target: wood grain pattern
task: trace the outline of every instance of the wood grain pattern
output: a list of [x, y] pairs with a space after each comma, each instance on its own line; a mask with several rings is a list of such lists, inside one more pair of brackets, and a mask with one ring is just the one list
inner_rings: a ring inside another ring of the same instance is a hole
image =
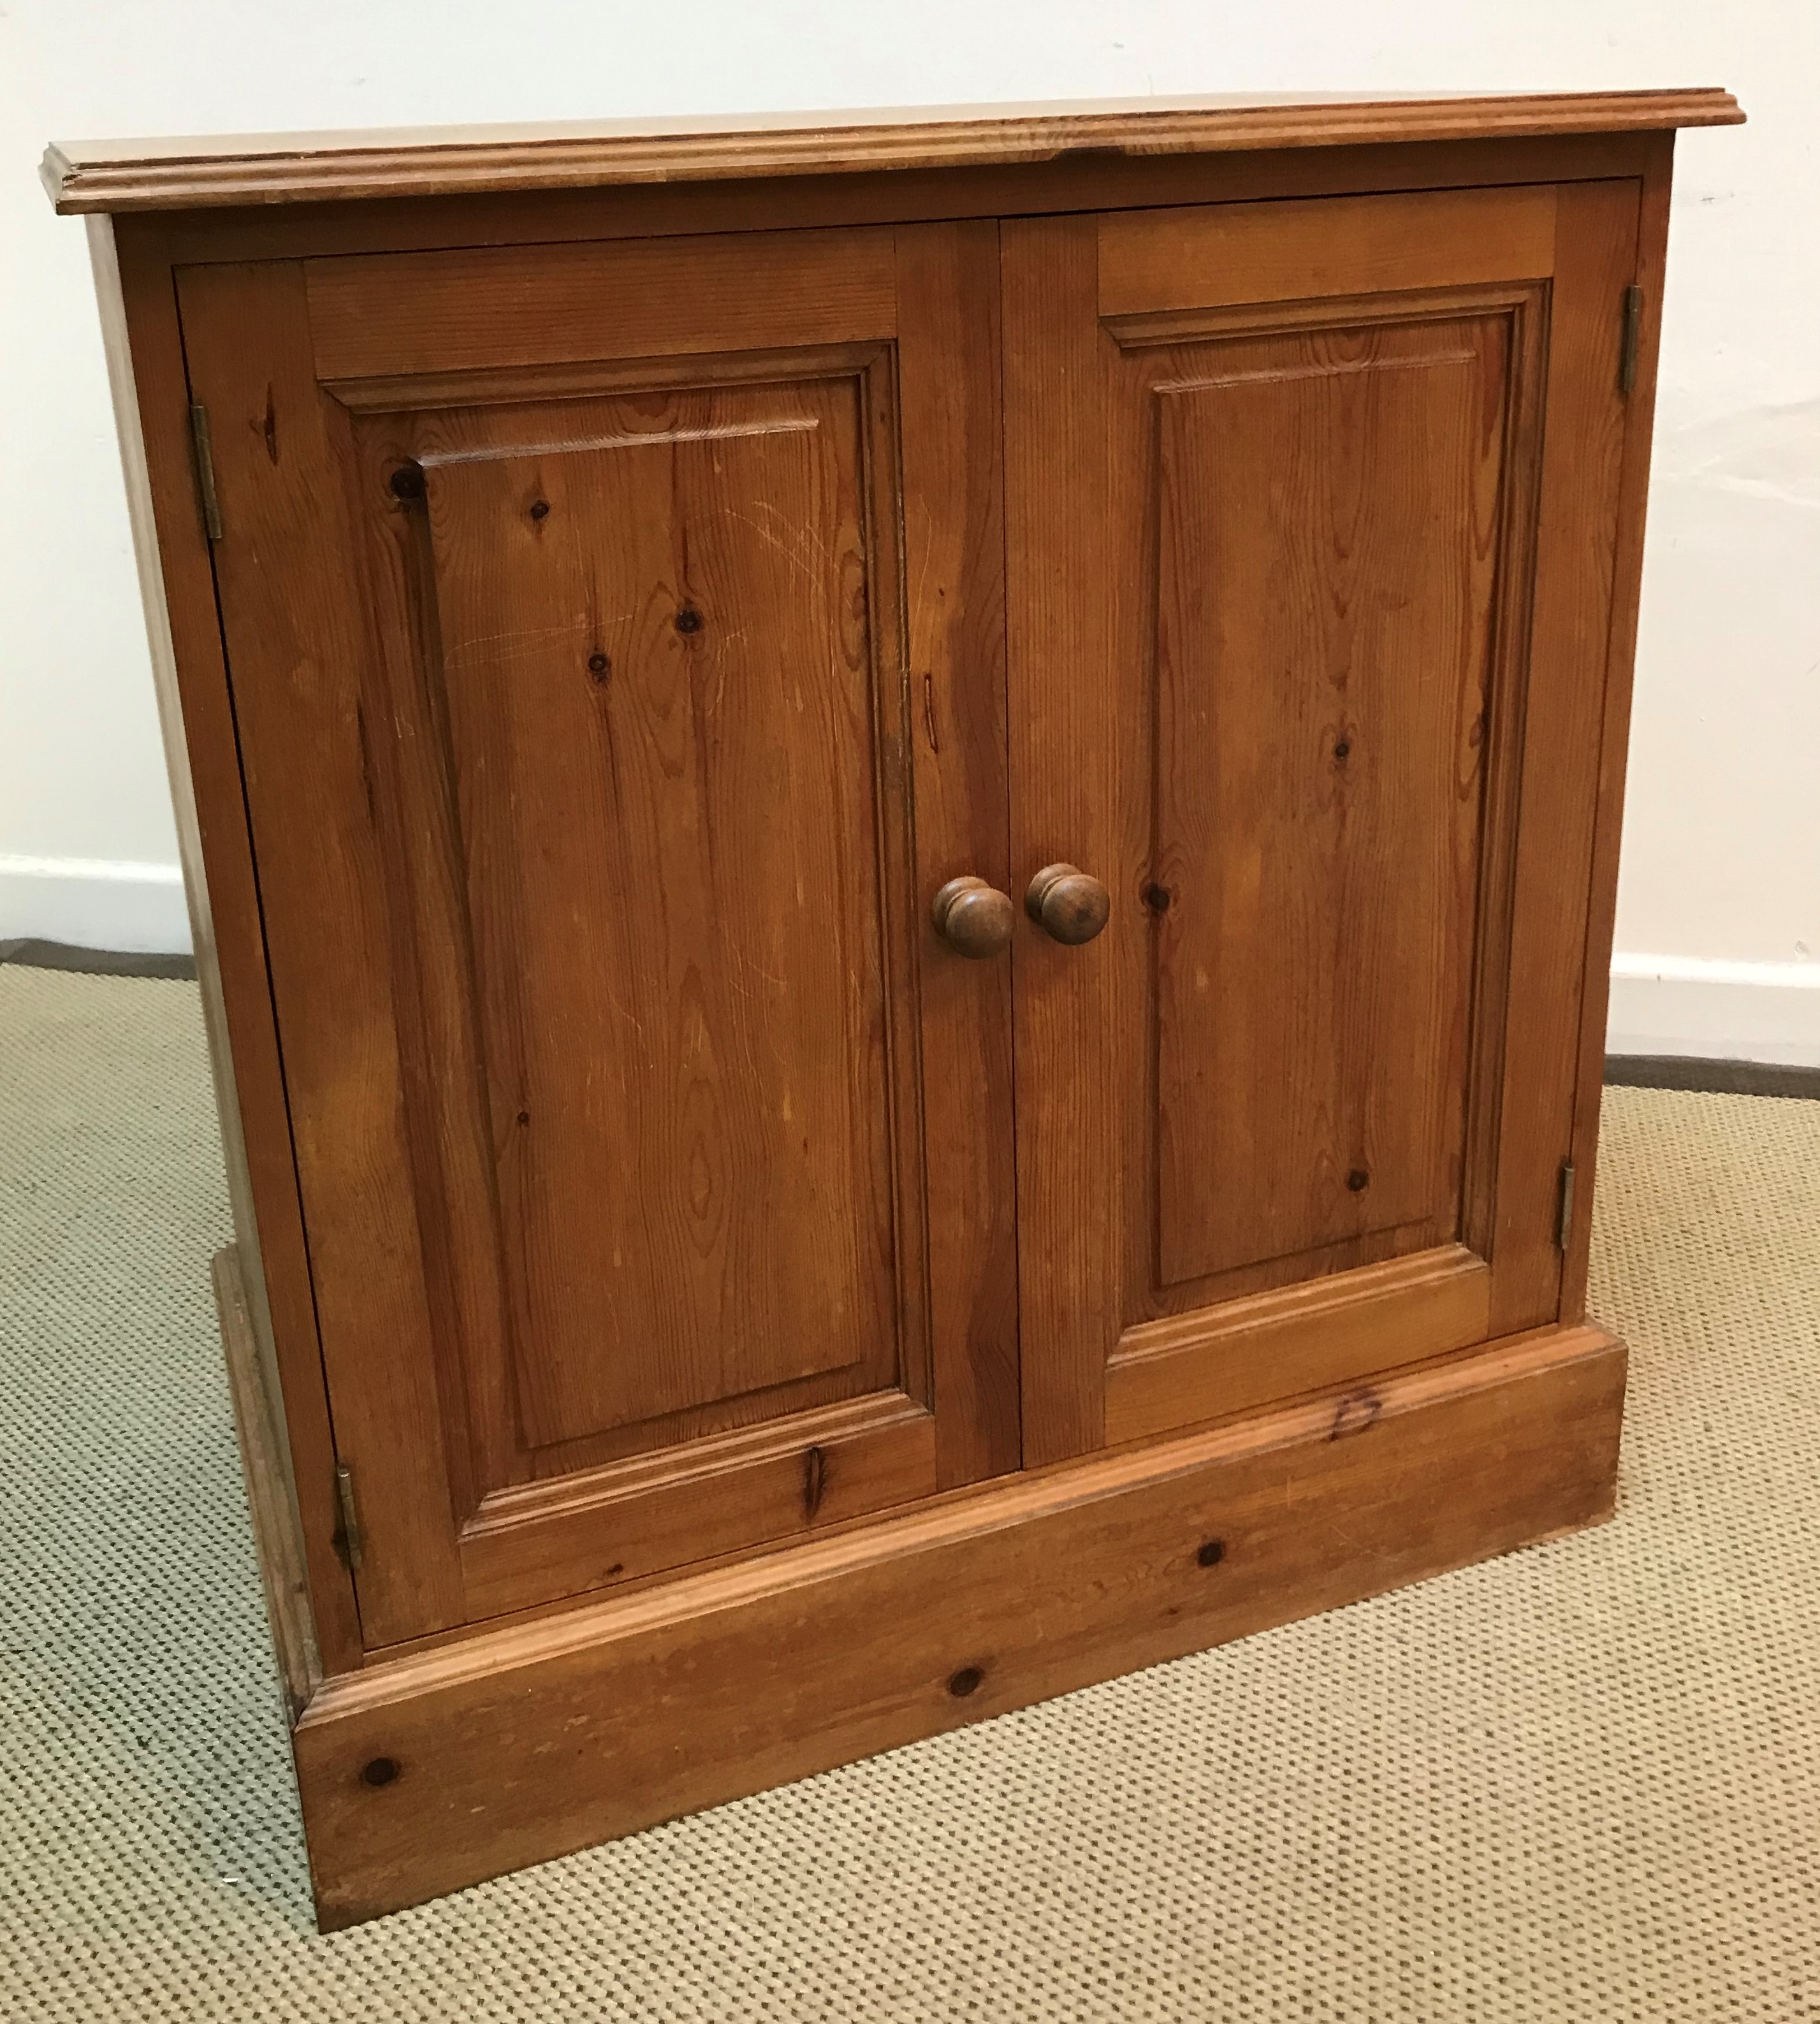
[[[996, 526], [996, 343], [958, 310], [993, 272], [996, 234], [928, 227], [904, 249], [915, 315], [896, 350], [911, 395], [921, 580], [912, 622], [899, 573], [907, 534], [891, 353], [875, 345], [741, 353], [413, 375], [412, 332], [372, 262], [365, 380], [321, 381], [298, 265], [210, 268], [185, 279], [196, 383], [222, 426], [221, 583], [268, 889], [282, 909], [272, 969], [312, 1220], [338, 1281], [323, 1305], [341, 1457], [355, 1468], [372, 1545], [360, 1579], [366, 1642], [373, 1648], [843, 1520], [1017, 1463], [1007, 989], [931, 999], [918, 1036], [926, 870], [912, 858], [910, 724], [941, 702], [956, 735], [929, 778], [928, 852], [959, 837], [1005, 845]], [[621, 344], [684, 341], [699, 317], [692, 241], [666, 253], [667, 288]], [[748, 246], [748, 318], [802, 279], [791, 234]], [[928, 1208], [923, 1079], [941, 1159], [977, 1190]], [[375, 1464], [385, 1425], [411, 1428], [407, 1466]], [[931, 684], [915, 697], [904, 656], [908, 623]], [[266, 792], [289, 742], [320, 755]], [[332, 548], [313, 585], [282, 566]]]
[[334, 1553], [333, 1446], [284, 1080], [271, 1001], [259, 895], [209, 551], [198, 508], [189, 437], [185, 366], [171, 273], [130, 235], [123, 246], [104, 219], [89, 229], [163, 738], [170, 777], [232, 1208], [255, 1345], [281, 1412], [321, 1659], [331, 1671], [358, 1663], [361, 1637], [352, 1584]]
[[436, 621], [509, 1280], [517, 1403], [526, 1440], [538, 1447], [846, 1366], [865, 1366], [872, 1389], [894, 1384], [897, 1368], [886, 993], [873, 765], [873, 680], [857, 389], [850, 380], [427, 415], [413, 429], [433, 556]]
[[1076, 151], [1138, 154], [1600, 132], [1738, 123], [1743, 117], [1730, 94], [1715, 87], [1680, 90], [1488, 96], [1277, 94], [979, 108], [795, 113], [551, 126], [54, 143], [47, 148], [40, 176], [60, 211], [163, 209], [492, 190], [545, 190], [574, 185], [810, 174], [1050, 160]]
[[215, 1254], [211, 1277], [247, 1498], [274, 1651], [291, 1718], [294, 1724], [321, 1683], [324, 1673], [310, 1609], [306, 1558], [281, 1410], [271, 1391], [255, 1336], [237, 1248], [231, 1245]]
[[1576, 1172], [1575, 1211], [1562, 1268], [1558, 1313], [1571, 1321], [1583, 1314], [1597, 1161], [1623, 801], [1636, 640], [1672, 172], [1673, 136], [1657, 137], [1641, 185], [1635, 278], [1645, 293], [1635, 387], [1626, 402], [1611, 618], [1600, 747], [1598, 795], [1587, 918], [1572, 1151]]
[[1260, 337], [1147, 361], [1158, 426], [1157, 760], [1151, 886], [1167, 899], [1154, 922], [1158, 1283], [1164, 1287], [1410, 1224], [1440, 1241], [1457, 1232], [1492, 616], [1506, 389], [1506, 320], [1492, 317]]
[[908, 669], [916, 822], [921, 1013], [924, 1061], [941, 1065], [923, 1083], [924, 1154], [934, 1183], [927, 1197], [939, 1483], [945, 1487], [1015, 1469], [1021, 1460], [1011, 963], [957, 959], [929, 927], [928, 899], [952, 877], [974, 874], [1004, 891], [1011, 882], [1004, 589], [999, 226], [993, 222], [903, 226], [895, 233]]
[[[1543, 317], [1580, 318], [1584, 224], [1622, 184], [1484, 196], [1484, 233], [1465, 231], [1453, 196], [1444, 285], [1183, 311], [1216, 283], [1165, 274], [1154, 306], [1115, 292], [1116, 317], [1067, 303], [1059, 245], [1081, 222], [1019, 226], [1055, 242], [1041, 273], [1007, 264], [1012, 701], [1015, 806], [1092, 836], [1115, 898], [1099, 971], [1034, 972], [1019, 948], [1020, 1197], [1026, 1315], [1035, 1281], [1058, 1279], [1056, 1351], [1026, 1362], [1026, 1402], [1049, 1390], [1079, 1438], [1123, 1329], [1173, 1314], [1215, 1333], [1222, 1304], [1460, 1241], [1492, 1266], [1491, 1334], [1539, 1325], [1554, 1313], [1555, 1176], [1566, 1142], [1540, 1150], [1572, 1083], [1549, 1037], [1578, 1012], [1573, 908], [1545, 911], [1519, 854], [1584, 887], [1588, 837], [1528, 827], [1536, 798], [1559, 794], [1596, 673], [1564, 710], [1558, 665], [1532, 691], [1527, 665], [1608, 568], [1611, 524], [1562, 500], [1552, 544], [1532, 548], [1543, 423], [1606, 397], [1590, 350], [1544, 341]], [[1285, 288], [1371, 278], [1351, 252], [1394, 243], [1363, 211], [1395, 197], [1329, 207], [1335, 246], [1323, 255], [1293, 204], [1299, 249]], [[1407, 1336], [1407, 1357], [1459, 1342], [1460, 1310], [1435, 1307], [1436, 1340]], [[1554, 255], [1557, 217], [1576, 235], [1561, 278], [1510, 280]], [[1327, 1365], [1311, 1349], [1307, 1383], [1351, 1364], [1337, 1314]], [[1066, 832], [1031, 840], [1029, 860], [1082, 852]], [[1046, 673], [1020, 691], [1019, 639]], [[1235, 1399], [1257, 1396], [1236, 1366], [1218, 1380]], [[1146, 222], [1125, 214], [1098, 229], [1142, 239]], [[1073, 451], [1055, 410], [1081, 420]], [[1020, 413], [1042, 453], [1020, 453]]]
[[1139, 1440], [1378, 1373], [1482, 1341], [1488, 1333], [1491, 1272], [1484, 1261], [1460, 1245], [1447, 1245], [1426, 1252], [1137, 1326], [1125, 1332], [1109, 1366], [1106, 1383], [1106, 1439], [1109, 1445]]
[[310, 323], [317, 374], [324, 381], [530, 365], [558, 361], [794, 348], [889, 337], [896, 328], [892, 241], [888, 233], [824, 231], [696, 239], [684, 251], [658, 240], [591, 246], [540, 245], [314, 261], [307, 267]]
[[[1611, 1338], [1584, 1329], [1548, 1332], [1375, 1387], [1371, 1410], [1333, 1395], [1210, 1433], [1017, 1480], [787, 1553], [391, 1664], [324, 1688], [294, 1737], [321, 1924], [332, 1929], [576, 1847], [1592, 1523], [1609, 1514], [1624, 1388], [1624, 1352]], [[949, 1684], [963, 1668], [979, 1675], [966, 1696]], [[381, 1758], [393, 1775], [375, 1784], [362, 1772]]]
[[1497, 1269], [1492, 1326], [1500, 1332], [1554, 1317], [1561, 1298], [1562, 1256], [1554, 1242], [1560, 1168], [1572, 1148], [1574, 1096], [1580, 1064], [1580, 1017], [1608, 654], [1613, 620], [1626, 409], [1616, 372], [1622, 292], [1635, 276], [1639, 185], [1627, 181], [1576, 185], [1561, 193], [1550, 327], [1547, 390], [1510, 959], [1510, 1018], [1505, 1051], [1492, 1252]]
[[[1211, 101], [237, 143], [129, 144], [49, 163], [66, 208], [148, 206], [94, 233], [116, 387], [247, 1282], [216, 1276], [299, 1766], [323, 1920], [333, 1924], [1600, 1517], [1610, 1508], [1624, 1356], [1580, 1314], [1616, 842], [1671, 126], [1741, 117], [1724, 93], [1444, 101]], [[960, 960], [928, 925], [934, 890], [964, 873], [1015, 896], [1055, 862], [1105, 887], [1104, 932], [1065, 947], [1017, 912], [1010, 959]], [[197, 526], [184, 422], [192, 397], [209, 406], [226, 523], [212, 552]], [[331, 1547], [334, 1463], [352, 1462], [369, 1542], [358, 1592]], [[1633, 278], [1650, 291], [1638, 393], [1616, 388], [1617, 299]], [[1571, 1151], [1583, 1178], [1564, 1263], [1554, 1244], [1556, 1175]], [[296, 1499], [273, 1461], [281, 1393]]]
[[[1493, 1257], [1497, 1248], [1499, 1148], [1506, 1087], [1505, 1055], [1512, 1022], [1530, 1015], [1511, 996], [1516, 867], [1522, 816], [1523, 763], [1529, 699], [1529, 665], [1536, 603], [1542, 590], [1537, 573], [1536, 533], [1548, 387], [1549, 334], [1553, 280], [1506, 292], [1503, 303], [1510, 317], [1510, 385], [1506, 422], [1506, 495], [1502, 508], [1489, 691], [1482, 732], [1485, 782], [1481, 827], [1481, 865], [1460, 1213], [1461, 1240], [1481, 1256]], [[1547, 1241], [1548, 1204], [1538, 1201], [1510, 1232], [1529, 1245]]]
[[927, 1407], [892, 1391], [801, 1412], [633, 1457], [619, 1463], [516, 1486], [490, 1494], [461, 1530], [463, 1576], [469, 1613], [476, 1620], [508, 1615], [527, 1604], [635, 1582], [688, 1562], [710, 1560], [927, 1498], [937, 1486], [937, 1420]]
[[1003, 228], [1009, 714], [1013, 783], [1011, 872], [1016, 890], [1045, 864], [1068, 861], [1105, 880], [1114, 894], [1109, 930], [1081, 948], [1057, 944], [1019, 911], [1014, 952], [1020, 1314], [1024, 1340], [1037, 1347], [1022, 1362], [1025, 1465], [1057, 1462], [1103, 1444], [1104, 1364], [1120, 1330], [1118, 1240], [1125, 1209], [1115, 1050], [1121, 1036], [1117, 952], [1132, 916], [1131, 886], [1114, 871], [1129, 734], [1126, 699], [1107, 674], [1116, 664], [1117, 619], [1105, 564], [1114, 538], [1106, 475], [1109, 434], [1102, 336], [1095, 317], [1098, 222], [1090, 217], [1009, 222]]
[[974, 167], [567, 188], [541, 192], [530, 201], [516, 192], [399, 196], [120, 214], [116, 231], [167, 265], [717, 234], [1209, 204], [1426, 189], [1473, 189], [1643, 175], [1656, 134], [1624, 130], [1532, 138], [1485, 138], [1164, 155], [1066, 154], [1048, 160]]
[[1456, 283], [1465, 273], [1481, 281], [1526, 280], [1553, 272], [1556, 192], [1547, 185], [1502, 191], [1429, 192], [1152, 211], [1108, 218], [1100, 229], [1099, 308], [1104, 316], [1422, 289]]
[[388, 720], [364, 622], [366, 599], [328, 405], [317, 390], [310, 357], [300, 266], [207, 269], [184, 275], [179, 291], [192, 387], [211, 409], [218, 482], [229, 531], [214, 553], [285, 1077], [322, 1351], [334, 1410], [335, 1452], [360, 1477], [369, 1550], [358, 1582], [362, 1634], [372, 1643], [463, 1620], [465, 1612], [453, 1528], [456, 1505], [435, 1318], [421, 1297], [424, 1238], [401, 1049], [401, 1010], [372, 772]]
[[[501, 1180], [518, 1185], [527, 1172], [519, 1142], [534, 1127], [518, 1121], [530, 1106], [512, 1097], [527, 1059], [549, 1036], [516, 999], [545, 985], [573, 999], [578, 976], [523, 971], [518, 950], [497, 946], [501, 934], [508, 944], [520, 926], [512, 869], [516, 864], [541, 904], [542, 869], [525, 866], [519, 807], [533, 811], [548, 783], [534, 758], [545, 732], [535, 707], [497, 751], [484, 723], [476, 729], [472, 712], [451, 709], [429, 508], [435, 471], [460, 466], [473, 453], [458, 446], [530, 417], [528, 448], [548, 458], [626, 449], [703, 449], [739, 440], [740, 423], [697, 438], [666, 427], [662, 419], [678, 398], [699, 400], [710, 385], [726, 401], [785, 398], [779, 387], [814, 383], [852, 418], [857, 390], [864, 406], [871, 498], [867, 516], [887, 526], [896, 516], [893, 448], [894, 424], [877, 346], [667, 361], [605, 362], [578, 374], [573, 368], [509, 368], [500, 372], [337, 383], [335, 398], [357, 409], [359, 472], [355, 482], [365, 519], [365, 557], [387, 691], [377, 710], [396, 735], [375, 746], [377, 816], [385, 834], [388, 874], [400, 889], [397, 931], [409, 948], [399, 972], [411, 995], [410, 1016], [402, 1023], [410, 1073], [410, 1113], [420, 1144], [418, 1182], [428, 1248], [424, 1297], [446, 1310], [441, 1332], [461, 1355], [457, 1377], [466, 1414], [449, 1434], [455, 1457], [470, 1456], [457, 1508], [472, 1514], [494, 1488], [534, 1479], [550, 1479], [551, 1495], [529, 1500], [518, 1513], [528, 1583], [550, 1576], [570, 1586], [593, 1571], [632, 1564], [598, 1535], [589, 1495], [565, 1498], [559, 1480], [660, 1448], [675, 1448], [679, 1474], [703, 1474], [690, 1444], [769, 1421], [787, 1421], [874, 1383], [906, 1384], [923, 1399], [929, 1391], [920, 1307], [922, 1238], [913, 1127], [898, 1135], [900, 1175], [894, 1234], [902, 1255], [897, 1280], [903, 1320], [894, 1344], [889, 1333], [872, 1343], [869, 1362], [835, 1365], [817, 1374], [723, 1395], [541, 1443], [527, 1441], [513, 1337], [534, 1343], [534, 1355], [555, 1349], [592, 1372], [603, 1344], [554, 1342], [508, 1325], [506, 1283], [523, 1289], [526, 1259], [555, 1245], [585, 1295], [602, 1292], [589, 1219], [588, 1160], [600, 1149], [587, 1131], [572, 1141], [579, 1192], [571, 1204], [560, 1190], [546, 1204], [556, 1219], [529, 1228], [516, 1213], [508, 1230], [501, 1217]], [[559, 596], [552, 610], [558, 625], [533, 625], [504, 640], [483, 631], [479, 660], [502, 651], [506, 664], [541, 654], [563, 662], [589, 691], [588, 728], [607, 722], [614, 664], [589, 629], [589, 620], [607, 614], [595, 585], [569, 585], [579, 599]], [[583, 797], [580, 833], [563, 821], [549, 828], [552, 863], [570, 864], [605, 816], [611, 828], [620, 810], [610, 767], [578, 769], [565, 754], [566, 781]], [[508, 1553], [499, 1536], [504, 1524], [489, 1529], [487, 1546], [463, 1545], [471, 1614], [525, 1603], [526, 1593], [499, 1601]], [[454, 725], [463, 717], [473, 734], [464, 749], [483, 774], [518, 766], [519, 793], [464, 810]], [[842, 1501], [849, 1501], [868, 1483], [883, 1502], [914, 1493], [915, 1482], [904, 1475], [920, 1450], [895, 1445], [893, 1465], [842, 1470]], [[758, 1459], [771, 1490], [763, 1501], [763, 1538], [800, 1529], [813, 1520], [764, 1450]], [[642, 1487], [622, 1481], [615, 1498], [616, 1530], [636, 1531], [642, 1542], [633, 1558], [648, 1558], [655, 1548], [653, 1518], [631, 1513], [641, 1494], [673, 1512], [679, 1506], [659, 1483], [644, 1479]], [[871, 563], [859, 589], [886, 612], [897, 606], [895, 544], [868, 535]], [[564, 428], [610, 394], [617, 397], [615, 412], [655, 415], [626, 436], [592, 437]], [[644, 586], [629, 610], [618, 594], [607, 600], [627, 623], [655, 601], [681, 620], [673, 570]], [[589, 949], [626, 948], [639, 903], [631, 896], [608, 911]], [[888, 745], [901, 739], [898, 672], [884, 673], [878, 730]], [[896, 1097], [906, 1116], [914, 1116], [915, 1048], [894, 1046]], [[617, 1012], [596, 1022], [596, 1049], [638, 1049], [638, 1035]], [[728, 1492], [727, 1509], [758, 1513], [754, 1495], [732, 1487], [739, 1465], [723, 1456], [709, 1476]], [[404, 511], [390, 481], [401, 467], [423, 476], [420, 511]], [[531, 528], [555, 521], [551, 499], [537, 493], [518, 500]], [[774, 504], [761, 497], [743, 503], [754, 527], [778, 528]], [[645, 905], [665, 913], [666, 874], [644, 876]], [[901, 844], [883, 853], [892, 866], [885, 883], [894, 893], [908, 881]], [[477, 912], [497, 930], [489, 962], [478, 967]], [[543, 924], [567, 965], [574, 953], [567, 930], [545, 915]], [[494, 688], [512, 698], [523, 685], [511, 665], [494, 670]], [[690, 1557], [690, 1529], [672, 1530], [668, 1549], [673, 1557]], [[560, 671], [541, 690], [559, 715], [565, 691]], [[602, 1341], [610, 1351], [638, 1365], [644, 1348]], [[593, 889], [617, 889], [617, 880], [596, 880], [574, 903], [588, 911]], [[896, 805], [896, 769], [880, 769], [886, 800]], [[647, 794], [639, 802], [647, 816], [670, 795], [659, 779], [655, 804]], [[705, 720], [709, 747], [725, 732], [725, 717]], [[905, 827], [901, 808], [885, 825], [886, 844]], [[726, 629], [737, 660], [750, 627]], [[456, 570], [455, 603], [472, 598]], [[802, 1461], [818, 1437], [807, 1431], [802, 1435]], [[862, 791], [872, 762], [868, 757], [855, 791]], [[898, 974], [908, 974], [901, 949], [891, 966]], [[703, 628], [675, 636], [692, 640], [706, 636]], [[499, 815], [505, 827], [483, 826], [489, 815]], [[692, 606], [686, 623], [692, 628], [702, 612]], [[487, 1017], [480, 1002], [492, 980]], [[630, 1002], [622, 990], [612, 1001], [616, 1008]], [[474, 686], [457, 671], [457, 688]], [[613, 548], [604, 566], [624, 559]], [[694, 851], [700, 840], [692, 834], [684, 845]], [[585, 485], [570, 504], [585, 503]], [[557, 1073], [569, 1072], [558, 1050]], [[662, 1361], [662, 1336], [653, 1353]], [[719, 1348], [737, 1348], [736, 1336]]]

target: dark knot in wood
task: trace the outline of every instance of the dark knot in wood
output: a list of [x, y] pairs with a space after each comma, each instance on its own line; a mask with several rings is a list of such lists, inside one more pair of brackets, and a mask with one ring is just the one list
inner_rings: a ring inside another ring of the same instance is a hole
[[1382, 1411], [1382, 1398], [1371, 1387], [1360, 1387], [1336, 1400], [1328, 1438], [1330, 1441], [1362, 1432], [1374, 1423]]

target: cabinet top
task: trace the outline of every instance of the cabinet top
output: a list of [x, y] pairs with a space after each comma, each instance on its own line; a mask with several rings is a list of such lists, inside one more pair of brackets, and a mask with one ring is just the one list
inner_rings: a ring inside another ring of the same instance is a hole
[[40, 172], [60, 213], [176, 211], [229, 206], [1038, 163], [1071, 155], [1148, 156], [1356, 144], [1547, 136], [1740, 123], [1745, 116], [1729, 91], [1714, 87], [1642, 91], [1506, 95], [1290, 94], [1070, 101], [985, 107], [798, 112], [566, 123], [52, 143]]

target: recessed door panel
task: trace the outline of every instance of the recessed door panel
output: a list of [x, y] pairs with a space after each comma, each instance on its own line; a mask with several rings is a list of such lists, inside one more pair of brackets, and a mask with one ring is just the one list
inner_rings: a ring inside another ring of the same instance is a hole
[[1506, 397], [1506, 319], [1344, 328], [1242, 339], [1165, 354], [1157, 364], [1154, 886], [1153, 891], [1156, 1281], [1160, 1289], [1415, 1226], [1433, 1242], [1457, 1234], [1462, 1170], [1467, 1018], [1473, 949]]
[[474, 974], [514, 1319], [513, 1362], [527, 1439], [540, 1447], [843, 1369], [885, 1384], [896, 1373], [886, 974], [859, 402], [848, 380], [424, 414], [412, 427], [474, 946]]

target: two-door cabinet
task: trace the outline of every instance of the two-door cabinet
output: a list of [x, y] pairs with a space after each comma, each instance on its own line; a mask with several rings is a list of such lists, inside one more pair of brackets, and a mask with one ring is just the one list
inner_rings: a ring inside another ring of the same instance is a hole
[[1583, 1316], [1583, 1292], [1673, 128], [1740, 117], [1721, 91], [1511, 99], [1165, 104], [747, 124], [67, 146], [46, 160], [59, 206], [90, 214], [237, 1215], [216, 1281], [323, 1923], [340, 1925], [596, 1840], [1597, 1520], [1613, 1504], [1624, 1351]]

